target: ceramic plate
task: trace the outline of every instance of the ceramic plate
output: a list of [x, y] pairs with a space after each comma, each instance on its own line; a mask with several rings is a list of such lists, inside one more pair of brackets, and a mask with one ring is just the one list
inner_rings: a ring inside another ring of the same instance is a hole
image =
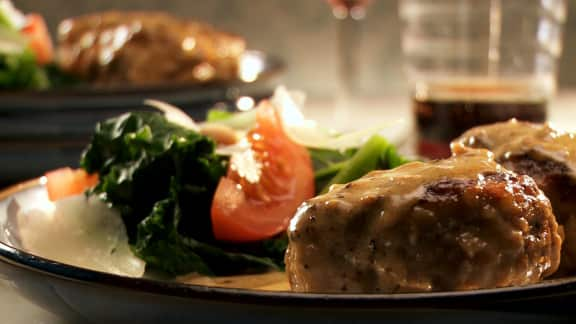
[[52, 261], [23, 251], [10, 233], [14, 233], [14, 213], [19, 204], [30, 206], [45, 189], [39, 180], [32, 180], [7, 189], [0, 193], [0, 275], [24, 297], [55, 314], [72, 321], [87, 321], [97, 323], [136, 323], [210, 321], [216, 322], [287, 323], [297, 321], [305, 323], [376, 322], [400, 320], [422, 321], [451, 320], [472, 323], [483, 323], [487, 321], [528, 320], [552, 320], [559, 319], [568, 314], [576, 301], [576, 278], [557, 279], [530, 286], [462, 292], [362, 295], [356, 294], [306, 294], [289, 292], [283, 273], [267, 274], [260, 277], [233, 277], [221, 279], [199, 278], [187, 283], [149, 279], [135, 279], [85, 269]]

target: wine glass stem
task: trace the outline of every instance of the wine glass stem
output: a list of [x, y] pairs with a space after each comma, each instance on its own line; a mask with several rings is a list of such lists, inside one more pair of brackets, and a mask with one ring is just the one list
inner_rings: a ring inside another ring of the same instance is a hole
[[362, 20], [353, 18], [349, 15], [346, 17], [338, 20], [337, 40], [338, 70], [338, 90], [336, 98], [336, 110], [335, 117], [337, 123], [345, 123], [348, 119], [358, 94], [358, 86], [357, 82], [359, 66], [358, 61], [358, 56], [360, 48], [361, 38], [361, 28]]

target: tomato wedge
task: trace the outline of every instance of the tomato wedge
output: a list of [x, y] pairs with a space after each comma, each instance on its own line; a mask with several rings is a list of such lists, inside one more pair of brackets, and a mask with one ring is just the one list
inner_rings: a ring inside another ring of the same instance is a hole
[[285, 230], [291, 218], [300, 204], [314, 195], [314, 176], [312, 164], [308, 151], [303, 147], [291, 141], [284, 132], [279, 114], [269, 102], [263, 101], [256, 109], [256, 126], [246, 135], [252, 149], [242, 153], [234, 154], [231, 158], [227, 176], [220, 180], [213, 201], [211, 211], [212, 227], [216, 239], [224, 241], [237, 242], [257, 241], [269, 238]]
[[48, 194], [48, 197], [52, 202], [66, 197], [83, 193], [85, 190], [94, 186], [98, 183], [98, 175], [96, 174], [89, 175], [84, 169], [74, 169], [67, 167], [47, 172], [45, 175], [46, 179], [46, 186]]
[[36, 57], [37, 63], [43, 65], [52, 61], [54, 56], [53, 45], [45, 22], [42, 16], [38, 14], [30, 14], [26, 16], [26, 23], [20, 31], [29, 38], [29, 45]]

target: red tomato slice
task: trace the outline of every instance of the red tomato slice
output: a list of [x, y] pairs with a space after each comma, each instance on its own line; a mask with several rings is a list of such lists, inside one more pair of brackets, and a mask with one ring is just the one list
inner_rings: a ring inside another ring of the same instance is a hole
[[273, 236], [285, 230], [291, 218], [300, 204], [314, 195], [314, 176], [312, 164], [308, 151], [303, 147], [291, 141], [284, 132], [277, 111], [267, 102], [262, 102], [257, 109], [256, 127], [247, 134], [247, 138], [251, 145], [251, 150], [232, 156], [227, 176], [220, 180], [212, 203], [211, 216], [214, 235], [218, 240], [236, 242], [245, 242], [262, 240]]
[[39, 64], [47, 64], [53, 60], [54, 54], [52, 42], [45, 22], [42, 16], [38, 14], [30, 14], [26, 16], [26, 23], [21, 32], [28, 37], [30, 43], [30, 47], [36, 55], [36, 59]]
[[96, 174], [88, 175], [84, 169], [73, 169], [66, 167], [47, 172], [45, 175], [47, 180], [46, 185], [48, 196], [51, 201], [55, 201], [66, 197], [83, 193], [85, 190], [94, 186], [98, 183], [98, 175]]

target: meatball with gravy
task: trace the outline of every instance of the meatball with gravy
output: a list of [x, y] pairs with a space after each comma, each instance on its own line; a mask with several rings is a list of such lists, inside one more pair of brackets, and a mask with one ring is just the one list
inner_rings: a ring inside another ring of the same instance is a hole
[[459, 147], [452, 158], [427, 163], [412, 162], [392, 170], [374, 171], [355, 181], [342, 185], [334, 185], [329, 192], [305, 202], [292, 220], [288, 229], [289, 245], [286, 255], [286, 268], [293, 291], [328, 293], [382, 293], [466, 290], [528, 284], [538, 282], [555, 271], [559, 265], [561, 239], [549, 201], [539, 189], [533, 179], [507, 170], [495, 162], [490, 151], [466, 149]]
[[531, 176], [550, 200], [558, 223], [563, 230], [564, 240], [559, 275], [570, 273], [576, 273], [576, 138], [574, 134], [557, 130], [547, 124], [539, 124], [512, 120], [473, 128], [454, 141], [455, 145], [462, 145], [475, 148], [485, 148], [494, 152], [495, 160], [507, 168], [521, 174]]

